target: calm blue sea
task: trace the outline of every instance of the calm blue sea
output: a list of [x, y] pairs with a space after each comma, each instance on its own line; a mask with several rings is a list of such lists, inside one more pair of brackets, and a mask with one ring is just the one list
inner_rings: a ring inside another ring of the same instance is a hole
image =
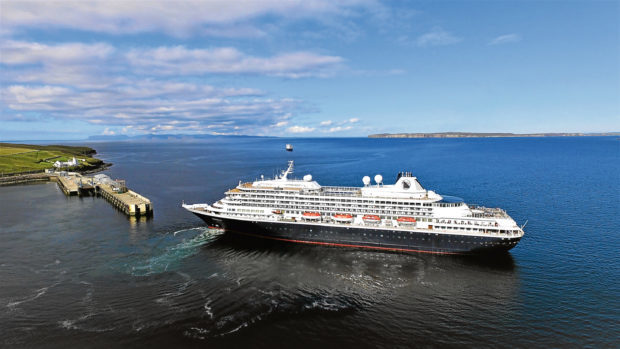
[[[197, 141], [89, 143], [105, 161], [115, 163], [106, 173], [127, 180], [129, 187], [153, 200], [155, 215], [150, 219], [129, 219], [101, 198], [65, 197], [54, 183], [0, 187], [0, 347], [241, 347], [447, 347], [620, 347], [620, 138], [612, 137], [436, 139], [288, 139], [223, 137]], [[520, 225], [528, 221], [522, 242], [502, 258], [480, 258], [376, 252], [272, 242], [228, 236], [207, 229], [199, 219], [181, 209], [180, 203], [213, 202], [239, 182], [270, 175], [286, 167], [287, 159], [295, 159], [297, 177], [310, 173], [320, 184], [362, 186], [362, 176], [382, 174], [386, 183], [394, 183], [398, 171], [412, 171], [426, 188], [476, 204], [504, 208]], [[286, 154], [284, 144], [291, 142], [296, 150]]]

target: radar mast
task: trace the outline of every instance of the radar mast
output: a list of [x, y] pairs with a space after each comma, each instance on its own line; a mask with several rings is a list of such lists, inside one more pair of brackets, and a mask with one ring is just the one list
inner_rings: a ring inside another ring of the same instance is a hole
[[294, 171], [294, 162], [293, 160], [289, 160], [288, 162], [288, 166], [287, 170], [283, 171], [280, 177], [280, 179], [286, 180], [287, 178], [288, 180], [288, 175], [293, 173]]

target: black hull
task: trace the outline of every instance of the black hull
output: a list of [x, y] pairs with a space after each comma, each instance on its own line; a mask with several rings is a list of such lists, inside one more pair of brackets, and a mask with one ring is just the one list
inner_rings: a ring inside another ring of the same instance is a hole
[[221, 217], [215, 217], [193, 212], [199, 217], [205, 221], [208, 226], [223, 229], [228, 232], [282, 241], [331, 246], [355, 248], [366, 248], [378, 250], [405, 252], [419, 252], [443, 254], [474, 254], [505, 253], [516, 245], [521, 237], [494, 237], [459, 235], [436, 233], [425, 231], [412, 231], [381, 229], [369, 227], [359, 227], [348, 225], [324, 225], [296, 222], [272, 222], [239, 220]]

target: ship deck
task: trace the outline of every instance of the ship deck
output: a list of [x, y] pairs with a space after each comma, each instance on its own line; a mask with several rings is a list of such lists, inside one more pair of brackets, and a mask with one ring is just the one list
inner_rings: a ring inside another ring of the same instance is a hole
[[[292, 192], [297, 194], [324, 197], [357, 197], [361, 198], [363, 197], [361, 188], [357, 187], [337, 186], [321, 186], [320, 189], [316, 189], [304, 190], [303, 188], [266, 186], [254, 187], [251, 182], [241, 183], [240, 187], [229, 189], [228, 193], [240, 193], [244, 191], [253, 190], [259, 191], [261, 192], [265, 190], [272, 190], [278, 192]], [[415, 198], [416, 201], [426, 201], [435, 202], [438, 200], [425, 197]], [[405, 198], [394, 198], [389, 196], [385, 196], [386, 199], [393, 199], [402, 200]], [[373, 199], [379, 199], [385, 197], [377, 196], [372, 196]]]
[[[210, 210], [208, 205], [202, 206], [195, 206], [191, 205], [190, 210], [197, 211], [206, 215], [236, 220], [267, 222], [289, 224], [305, 224], [326, 226], [389, 230], [431, 232], [440, 234], [478, 236], [510, 237], [519, 236], [519, 231], [513, 228], [495, 226], [478, 224], [467, 221], [465, 217], [457, 218], [436, 218], [431, 224], [435, 228], [425, 228], [412, 224], [399, 224], [392, 220], [385, 220], [380, 223], [374, 223], [355, 220], [351, 222], [341, 222], [334, 220], [329, 217], [323, 217], [319, 220], [314, 221], [295, 219], [291, 217], [255, 216], [246, 216], [233, 214], [217, 213]], [[437, 228], [438, 226], [451, 225], [455, 229], [445, 229]]]

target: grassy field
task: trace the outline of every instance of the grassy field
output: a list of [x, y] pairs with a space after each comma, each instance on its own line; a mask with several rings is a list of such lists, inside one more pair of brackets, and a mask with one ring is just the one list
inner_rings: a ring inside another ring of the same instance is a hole
[[75, 156], [78, 160], [83, 159], [86, 161], [79, 161], [80, 165], [70, 169], [79, 171], [93, 169], [98, 167], [104, 163], [100, 160], [92, 157], [96, 152], [93, 148], [56, 145], [43, 146], [37, 145], [16, 144], [0, 143], [0, 174], [17, 173], [33, 171], [42, 171], [49, 168], [53, 168], [54, 161], [66, 161]]
[[8, 147], [0, 147], [0, 156], [7, 155], [17, 154], [20, 153], [33, 151], [34, 150], [28, 149], [17, 147], [12, 147], [6, 146]]

